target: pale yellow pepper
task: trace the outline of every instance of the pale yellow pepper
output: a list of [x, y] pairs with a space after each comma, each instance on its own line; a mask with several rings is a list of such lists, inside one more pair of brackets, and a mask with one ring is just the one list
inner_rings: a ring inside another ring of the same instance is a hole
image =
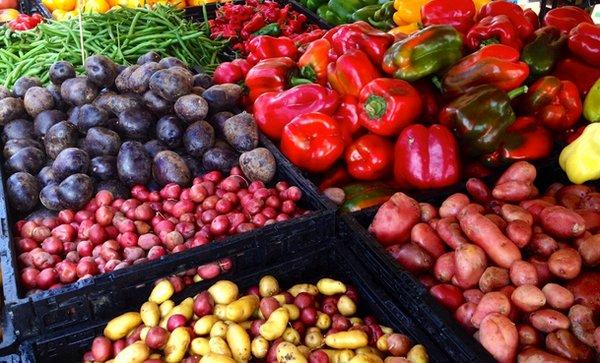
[[389, 34], [395, 35], [400, 34], [409, 35], [419, 30], [420, 30], [420, 24], [418, 23], [410, 23], [410, 24], [399, 26], [388, 31]]
[[587, 126], [582, 134], [574, 141], [563, 149], [559, 158], [559, 163], [561, 167], [566, 173], [570, 181], [576, 184], [580, 184], [592, 180], [600, 179], [600, 123], [594, 123]]
[[483, 6], [492, 1], [493, 0], [473, 0], [473, 2], [478, 13]]
[[[144, 7], [146, 1], [142, 0], [116, 0], [116, 5], [126, 8], [133, 8]], [[112, 0], [109, 0], [109, 4], [111, 7], [116, 6], [110, 1]]]
[[425, 4], [431, 0], [394, 0], [394, 6], [396, 12], [393, 17], [394, 22], [399, 26], [406, 25], [413, 23], [421, 23], [421, 7]]

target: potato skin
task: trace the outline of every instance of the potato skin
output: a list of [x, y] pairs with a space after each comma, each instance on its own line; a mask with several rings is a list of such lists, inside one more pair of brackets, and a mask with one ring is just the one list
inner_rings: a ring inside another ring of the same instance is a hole
[[127, 141], [122, 144], [117, 157], [117, 164], [119, 179], [127, 185], [146, 184], [150, 181], [151, 177], [152, 161], [141, 143], [137, 141]]
[[257, 126], [252, 115], [246, 112], [244, 112], [227, 119], [223, 124], [223, 132], [226, 140], [237, 152], [246, 152], [254, 149], [258, 146], [259, 138]]
[[482, 320], [479, 333], [479, 339], [484, 348], [490, 352], [493, 357], [500, 362], [512, 362], [517, 354], [518, 342], [518, 332], [515, 325], [504, 315], [497, 313], [491, 313]]
[[[149, 83], [149, 88], [163, 98], [169, 101], [175, 101], [180, 97], [187, 94], [191, 91], [193, 81], [190, 73], [188, 74], [177, 69], [165, 69], [155, 72], [151, 77]], [[164, 59], [159, 63], [159, 64], [163, 63]]]
[[492, 266], [488, 266], [479, 279], [479, 287], [482, 292], [485, 293], [498, 290], [501, 288], [510, 284], [509, 270], [500, 267]]
[[51, 93], [45, 88], [39, 86], [35, 86], [28, 89], [23, 98], [24, 106], [28, 114], [32, 117], [36, 117], [40, 112], [53, 109], [55, 105], [54, 100]]
[[561, 206], [546, 207], [541, 213], [540, 217], [544, 230], [558, 238], [573, 238], [582, 235], [585, 231], [585, 222], [582, 217], [572, 210], [566, 208]]
[[203, 155], [208, 149], [212, 148], [215, 142], [215, 135], [213, 127], [205, 121], [199, 121], [191, 124], [186, 130], [183, 137], [183, 143], [188, 154], [197, 157], [202, 157]]
[[133, 92], [141, 94], [146, 92], [148, 89], [151, 76], [156, 72], [164, 68], [155, 62], [147, 62], [142, 65], [134, 70], [128, 78], [128, 89]]
[[88, 173], [90, 161], [88, 153], [83, 150], [76, 148], [66, 148], [59, 153], [52, 164], [52, 167], [58, 178], [62, 180], [71, 175], [79, 173]]
[[26, 147], [34, 147], [43, 150], [42, 144], [36, 140], [28, 138], [24, 139], [12, 139], [7, 141], [4, 145], [3, 151], [3, 155], [4, 159], [11, 159], [9, 158], [20, 150]]
[[6, 165], [9, 172], [27, 172], [31, 174], [37, 174], [41, 169], [44, 165], [45, 161], [45, 155], [40, 149], [29, 146], [21, 149], [14, 154], [7, 160]]
[[61, 86], [61, 96], [65, 102], [75, 106], [81, 106], [88, 103], [92, 103], [98, 95], [98, 87], [89, 79], [85, 77], [75, 77], [64, 81]]
[[548, 260], [548, 265], [551, 272], [557, 277], [565, 279], [572, 279], [578, 276], [582, 267], [582, 259], [580, 254], [574, 249], [569, 247], [565, 247], [553, 253]]
[[542, 289], [543, 293], [545, 294], [548, 305], [556, 309], [562, 310], [569, 309], [573, 304], [575, 300], [573, 294], [569, 290], [562, 286], [554, 283], [547, 283]]
[[563, 314], [555, 310], [549, 309], [543, 309], [537, 311], [533, 313], [529, 316], [530, 323], [537, 329], [543, 332], [548, 333], [552, 332], [559, 329], [568, 329], [570, 325], [569, 319]]
[[33, 125], [33, 131], [35, 136], [39, 138], [44, 137], [49, 129], [55, 124], [61, 121], [66, 120], [66, 114], [59, 110], [46, 110], [41, 112], [35, 117]]
[[189, 94], [178, 98], [174, 105], [174, 110], [178, 117], [189, 124], [190, 123], [198, 121], [203, 121], [208, 113], [209, 109], [208, 103], [206, 101], [203, 97], [193, 94]]
[[561, 357], [551, 354], [543, 350], [537, 348], [529, 347], [522, 351], [518, 355], [518, 362], [521, 363], [570, 363], [570, 361]]
[[87, 58], [84, 65], [87, 76], [91, 81], [100, 86], [109, 87], [113, 85], [116, 77], [117, 77], [117, 66], [113, 60], [103, 55], [96, 54], [98, 55], [93, 55]]
[[160, 152], [153, 158], [152, 171], [154, 178], [158, 183], [159, 185], [163, 186], [170, 183], [176, 183], [183, 186], [191, 185], [191, 174], [189, 169], [184, 160], [175, 152], [166, 150]]
[[56, 158], [61, 151], [67, 148], [76, 146], [78, 139], [78, 132], [75, 126], [71, 123], [67, 121], [61, 121], [50, 128], [46, 134], [44, 141], [45, 150], [47, 155], [52, 159]]
[[7, 97], [0, 100], [0, 125], [3, 125], [12, 120], [25, 115], [25, 109], [24, 104], [22, 99], [18, 98], [11, 97]]
[[276, 165], [275, 158], [268, 149], [260, 147], [244, 153], [239, 156], [239, 164], [244, 174], [252, 181], [263, 181], [265, 184], [271, 181], [275, 175], [276, 171]]
[[69, 176], [60, 183], [58, 191], [61, 200], [65, 207], [77, 210], [81, 209], [91, 198], [94, 191], [94, 187], [92, 179], [88, 175], [79, 173]]
[[564, 329], [560, 329], [551, 333], [546, 336], [546, 347], [548, 351], [574, 361], [587, 361], [591, 360], [592, 354], [592, 349], [577, 339], [569, 330]]
[[10, 203], [10, 205], [18, 211], [27, 212], [33, 209], [37, 203], [40, 190], [39, 184], [36, 178], [31, 174], [24, 172], [17, 172], [9, 177], [6, 182], [7, 190], [7, 197]]

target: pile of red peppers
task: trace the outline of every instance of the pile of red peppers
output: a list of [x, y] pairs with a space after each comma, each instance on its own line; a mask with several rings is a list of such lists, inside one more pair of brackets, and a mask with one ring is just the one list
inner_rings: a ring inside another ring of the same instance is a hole
[[[217, 83], [243, 83], [247, 89], [246, 104], [253, 113], [260, 130], [270, 138], [279, 141], [282, 153], [301, 169], [321, 176], [322, 187], [342, 186], [351, 181], [383, 181], [390, 185], [407, 189], [431, 189], [451, 186], [467, 176], [481, 176], [493, 168], [518, 160], [536, 160], [548, 157], [555, 146], [572, 140], [582, 125], [582, 98], [600, 76], [600, 26], [593, 24], [590, 15], [576, 7], [568, 6], [549, 11], [541, 23], [534, 13], [510, 2], [494, 1], [485, 5], [477, 12], [465, 11], [460, 21], [444, 24], [442, 19], [408, 36], [387, 34], [361, 21], [336, 27], [310, 42], [300, 42], [290, 37], [261, 35], [247, 43], [247, 59], [224, 63], [216, 70], [214, 78]], [[440, 18], [438, 7], [449, 7], [454, 0], [436, 0], [421, 10], [433, 12], [424, 19]]]

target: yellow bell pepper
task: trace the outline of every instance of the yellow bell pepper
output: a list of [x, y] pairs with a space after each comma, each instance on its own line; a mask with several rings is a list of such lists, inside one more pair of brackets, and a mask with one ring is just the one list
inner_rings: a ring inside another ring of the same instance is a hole
[[126, 8], [133, 8], [144, 7], [146, 1], [142, 0], [117, 0], [116, 5], [111, 5], [111, 0], [107, 0], [109, 1], [109, 5], [112, 7], [117, 5]]
[[71, 11], [75, 9], [77, 5], [77, 4], [76, 0], [42, 0], [42, 3], [47, 7], [50, 12], [54, 12], [56, 10]]
[[86, 13], [106, 13], [111, 7], [107, 1], [103, 0], [86, 0], [84, 5], [83, 12]]
[[194, 6], [201, 6], [206, 4], [215, 3], [218, 1], [216, 0], [187, 0], [187, 5], [191, 7]]
[[576, 184], [581, 184], [587, 181], [600, 179], [600, 123], [594, 123], [587, 126], [582, 134], [574, 141], [563, 149], [559, 157], [559, 163], [561, 167], [566, 173], [570, 181]]
[[410, 23], [410, 24], [399, 26], [390, 30], [388, 33], [393, 35], [402, 34], [409, 35], [419, 30], [420, 30], [420, 24], [418, 23]]
[[394, 0], [394, 6], [396, 12], [393, 17], [394, 22], [399, 26], [407, 25], [414, 23], [421, 23], [421, 7], [425, 4], [431, 0]]
[[0, 23], [9, 22], [17, 18], [20, 14], [18, 10], [14, 9], [0, 9]]
[[473, 2], [478, 13], [483, 6], [492, 1], [493, 0], [473, 0]]

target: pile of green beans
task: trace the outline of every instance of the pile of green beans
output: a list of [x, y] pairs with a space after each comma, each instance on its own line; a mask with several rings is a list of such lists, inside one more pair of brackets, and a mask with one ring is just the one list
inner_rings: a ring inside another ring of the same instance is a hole
[[[81, 24], [78, 17], [60, 22], [51, 20], [30, 31], [15, 32], [5, 27], [0, 27], [0, 83], [11, 88], [17, 79], [23, 76], [37, 77], [44, 83], [48, 83], [48, 70], [52, 64], [60, 60], [71, 62], [79, 73], [83, 73], [83, 58], [95, 54], [104, 54], [119, 64], [127, 65], [136, 62], [138, 57], [152, 50], [157, 52], [162, 56], [175, 56], [193, 68], [198, 68], [210, 74], [219, 63], [218, 54], [226, 47], [226, 42], [210, 40], [207, 22], [198, 23], [185, 19], [181, 10], [166, 6], [156, 6], [151, 9], [147, 8], [129, 9], [125, 8], [113, 10], [103, 14], [83, 14]], [[83, 34], [83, 52], [82, 47], [80, 30]]]

